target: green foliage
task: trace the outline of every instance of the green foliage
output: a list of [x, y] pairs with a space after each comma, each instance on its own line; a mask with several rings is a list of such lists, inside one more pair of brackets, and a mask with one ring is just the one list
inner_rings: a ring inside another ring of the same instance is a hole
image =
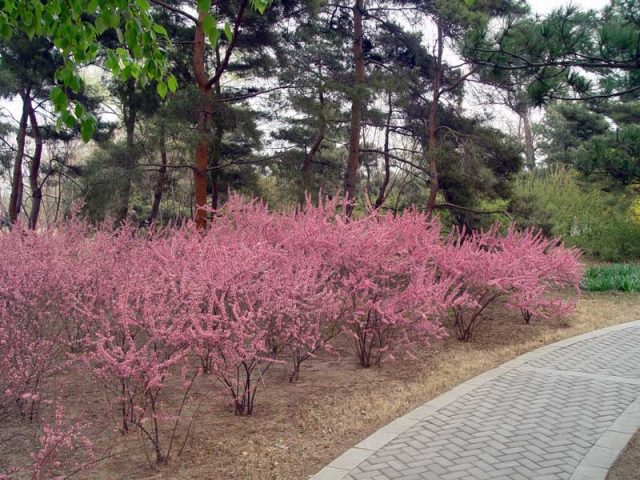
[[600, 10], [583, 10], [571, 4], [553, 11], [545, 17], [525, 16], [505, 23], [502, 27], [473, 32], [467, 36], [464, 48], [465, 55], [498, 74], [521, 69], [527, 73], [527, 90], [533, 102], [538, 106], [552, 99], [568, 97], [581, 98], [624, 95], [635, 90], [638, 84], [637, 63], [637, 40], [640, 34], [640, 3], [636, 0], [611, 0], [608, 6]]
[[541, 138], [540, 149], [545, 155], [546, 165], [571, 165], [581, 172], [595, 179], [608, 179], [612, 184], [625, 185], [640, 183], [640, 128], [636, 123], [638, 119], [631, 111], [638, 108], [637, 101], [621, 101], [611, 101], [590, 105], [578, 103], [558, 103], [547, 108], [543, 121], [537, 128]]
[[[568, 245], [577, 246], [593, 257], [608, 261], [616, 261], [640, 258], [640, 225], [633, 217], [631, 210], [633, 195], [629, 192], [605, 192], [593, 184], [581, 182], [578, 173], [564, 168], [555, 168], [546, 171], [524, 174], [517, 179], [514, 188], [517, 200], [512, 204], [512, 209], [520, 222], [540, 226], [552, 235], [561, 236]], [[527, 210], [517, 209], [526, 204]]]
[[595, 136], [602, 135], [609, 131], [610, 126], [603, 114], [592, 111], [583, 103], [557, 103], [547, 108], [542, 122], [536, 128], [541, 138], [540, 149], [545, 156], [545, 162], [549, 165], [572, 165], [576, 163], [578, 150]]
[[[149, 2], [145, 0], [132, 2], [120, 0], [51, 0], [43, 1], [21, 0], [0, 0], [0, 35], [7, 39], [22, 31], [29, 39], [46, 38], [56, 47], [64, 61], [54, 76], [61, 86], [51, 91], [51, 100], [60, 115], [60, 122], [72, 127], [76, 123], [80, 124], [83, 140], [88, 140], [96, 127], [96, 119], [85, 109], [76, 107], [76, 101], [66, 101], [65, 97], [82, 90], [84, 82], [76, 67], [91, 63], [100, 55], [106, 55], [105, 66], [115, 75], [124, 79], [135, 78], [142, 82], [165, 78], [168, 65], [166, 51], [160, 38], [167, 40], [165, 30], [154, 22]], [[104, 48], [97, 39], [108, 30], [115, 30], [120, 41], [126, 48]]]
[[[169, 91], [175, 92], [177, 88], [177, 79], [169, 73], [170, 65], [168, 54], [171, 41], [166, 28], [156, 22], [150, 0], [0, 0], [0, 38], [8, 39], [19, 33], [25, 33], [29, 39], [40, 38], [49, 40], [60, 53], [65, 63], [54, 74], [59, 86], [51, 92], [51, 100], [59, 115], [58, 126], [72, 127], [79, 123], [83, 141], [89, 141], [97, 126], [97, 120], [91, 113], [78, 105], [77, 101], [69, 99], [70, 95], [81, 93], [84, 83], [77, 67], [91, 64], [99, 57], [107, 59], [103, 62], [105, 68], [122, 81], [134, 79], [143, 86], [152, 81], [157, 81], [157, 92], [163, 99]], [[216, 45], [220, 36], [216, 18], [210, 11], [211, 0], [198, 0], [197, 10], [204, 15], [202, 26], [212, 45]], [[267, 0], [251, 0], [251, 7], [263, 14], [271, 2]], [[108, 46], [99, 39], [108, 32], [115, 32], [119, 44]], [[232, 38], [230, 27], [225, 25], [223, 30], [228, 40]], [[184, 16], [197, 20], [185, 11]]]
[[623, 185], [640, 183], [640, 126], [632, 124], [622, 126], [614, 132], [608, 132], [593, 138], [590, 142], [584, 144], [577, 150], [574, 165], [581, 171], [589, 175], [596, 174], [603, 175]]
[[640, 265], [636, 264], [610, 264], [610, 265], [591, 267], [586, 272], [582, 284], [582, 288], [588, 291], [600, 291], [617, 290], [627, 292], [640, 292]]
[[126, 182], [139, 180], [140, 171], [128, 167], [129, 155], [126, 145], [108, 142], [103, 144], [101, 149], [94, 153], [82, 168], [83, 199], [85, 203], [83, 209], [88, 218], [95, 222], [99, 222], [112, 215], [118, 210], [120, 203], [120, 193], [124, 190]]

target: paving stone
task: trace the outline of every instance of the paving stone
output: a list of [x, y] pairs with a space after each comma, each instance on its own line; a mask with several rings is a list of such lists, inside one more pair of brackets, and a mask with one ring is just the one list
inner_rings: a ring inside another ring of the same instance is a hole
[[[481, 480], [604, 480], [606, 472], [640, 423], [640, 324], [635, 322], [631, 326], [611, 330], [579, 340], [545, 348], [541, 354], [531, 354], [475, 379], [398, 419], [357, 446], [372, 448], [350, 450], [330, 465], [351, 470], [345, 479], [352, 480], [404, 479]], [[326, 470], [314, 480], [342, 478], [343, 469]]]
[[634, 378], [640, 378], [640, 345], [637, 340], [640, 335], [640, 327], [630, 327], [583, 341], [560, 349], [529, 362], [528, 365], [538, 367], [551, 367], [558, 370], [565, 370], [596, 374]]

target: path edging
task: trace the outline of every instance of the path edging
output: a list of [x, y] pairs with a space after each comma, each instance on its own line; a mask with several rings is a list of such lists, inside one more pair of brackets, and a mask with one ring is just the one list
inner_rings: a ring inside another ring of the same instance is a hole
[[637, 430], [640, 429], [640, 397], [630, 405], [603, 434], [596, 442], [583, 458], [570, 478], [570, 480], [605, 480], [608, 472], [634, 435]]
[[[478, 387], [499, 376], [537, 358], [565, 347], [618, 330], [640, 325], [640, 321], [631, 321], [585, 333], [544, 346], [521, 355], [499, 366], [462, 383], [445, 393], [440, 395], [389, 423], [346, 451], [317, 473], [308, 480], [342, 480], [363, 461], [414, 425]], [[631, 404], [599, 439], [578, 465], [570, 480], [604, 480], [608, 471], [634, 434], [640, 427], [640, 398]]]

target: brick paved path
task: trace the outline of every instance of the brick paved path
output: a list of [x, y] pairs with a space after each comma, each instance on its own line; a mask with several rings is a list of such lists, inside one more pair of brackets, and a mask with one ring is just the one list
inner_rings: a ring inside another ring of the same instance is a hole
[[344, 454], [316, 475], [312, 480], [381, 480], [392, 479], [415, 480], [561, 480], [589, 480], [604, 479], [607, 471], [640, 424], [640, 322], [632, 322], [570, 339], [532, 352], [467, 382], [391, 423]]

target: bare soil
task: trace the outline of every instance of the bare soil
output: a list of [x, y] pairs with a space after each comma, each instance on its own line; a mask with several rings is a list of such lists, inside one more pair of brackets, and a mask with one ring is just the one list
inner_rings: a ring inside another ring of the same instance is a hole
[[[117, 420], [104, 415], [105, 392], [90, 376], [71, 375], [58, 379], [65, 384], [66, 397], [62, 399], [69, 413], [92, 424], [89, 436], [96, 440], [96, 453], [99, 460], [93, 470], [75, 477], [103, 480], [127, 479], [294, 480], [306, 479], [341, 453], [393, 419], [468, 379], [521, 354], [544, 345], [589, 331], [637, 319], [640, 308], [640, 294], [610, 293], [585, 293], [579, 302], [577, 310], [570, 318], [545, 321], [535, 319], [527, 326], [518, 315], [506, 315], [499, 309], [491, 312], [471, 343], [461, 343], [453, 337], [435, 342], [418, 355], [418, 360], [399, 359], [367, 370], [358, 367], [350, 342], [345, 337], [337, 340], [334, 353], [323, 353], [304, 364], [299, 383], [289, 384], [286, 366], [275, 365], [259, 389], [254, 416], [234, 417], [232, 407], [208, 379], [198, 383], [178, 430], [177, 446], [184, 444], [181, 454], [173, 457], [169, 465], [157, 467], [153, 464], [152, 453], [138, 434], [120, 435], [115, 427]], [[17, 441], [11, 454], [17, 457], [30, 450]], [[34, 434], [33, 427], [15, 425], [15, 433]], [[613, 476], [612, 479], [640, 479], [639, 468], [634, 468], [632, 476]], [[634, 465], [640, 465], [640, 454], [637, 448], [630, 458]], [[177, 402], [178, 398], [166, 398], [167, 403]], [[190, 435], [185, 434], [192, 418]]]

